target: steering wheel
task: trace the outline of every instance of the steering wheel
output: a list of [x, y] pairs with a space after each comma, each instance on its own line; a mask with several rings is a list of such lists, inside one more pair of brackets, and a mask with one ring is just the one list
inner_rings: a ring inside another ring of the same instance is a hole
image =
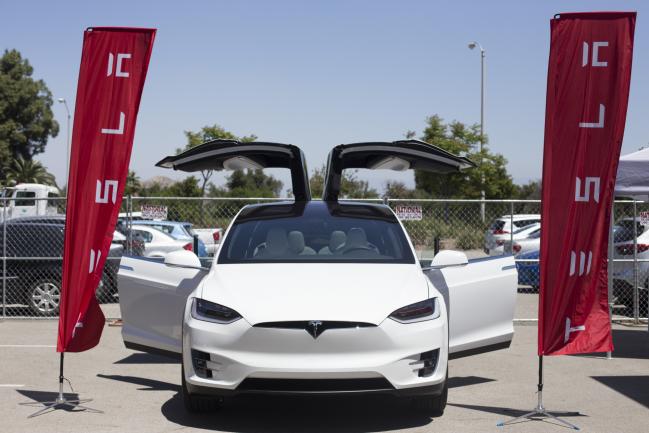
[[344, 255], [352, 251], [360, 250], [363, 251], [374, 251], [371, 247], [359, 246], [355, 246], [357, 247], [352, 247], [341, 252]]

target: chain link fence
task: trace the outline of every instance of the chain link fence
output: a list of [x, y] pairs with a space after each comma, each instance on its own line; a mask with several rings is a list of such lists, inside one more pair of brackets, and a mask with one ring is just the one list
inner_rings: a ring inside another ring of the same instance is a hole
[[[529, 304], [528, 310], [517, 310], [517, 319], [529, 319], [535, 313], [539, 283], [540, 200], [410, 200], [387, 199], [363, 201], [387, 204], [400, 216], [421, 260], [430, 260], [441, 248], [464, 251], [469, 259], [514, 253], [518, 269], [520, 301]], [[206, 198], [126, 197], [123, 201], [110, 252], [97, 293], [98, 300], [103, 304], [116, 304], [120, 298], [117, 277], [120, 257], [124, 254], [160, 257], [171, 251], [183, 248], [196, 252], [204, 263], [210, 263], [230, 222], [245, 205], [285, 200], [258, 198]], [[52, 197], [46, 199], [7, 197], [3, 195], [0, 204], [0, 242], [2, 266], [2, 318], [51, 318], [57, 316], [61, 289], [61, 272], [65, 223], [65, 199]], [[636, 321], [647, 317], [647, 297], [649, 282], [649, 224], [642, 215], [649, 217], [649, 203], [634, 201], [616, 201], [609, 253], [613, 259], [609, 273], [610, 302], [614, 321]]]

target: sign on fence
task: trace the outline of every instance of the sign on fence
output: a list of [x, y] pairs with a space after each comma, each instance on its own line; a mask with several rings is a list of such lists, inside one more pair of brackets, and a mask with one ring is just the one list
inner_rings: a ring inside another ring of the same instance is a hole
[[641, 211], [639, 217], [640, 215], [640, 223], [644, 226], [645, 226], [649, 225], [649, 211]]
[[422, 207], [417, 205], [399, 205], [395, 207], [395, 212], [398, 218], [403, 221], [421, 221], [423, 212], [422, 211]]
[[142, 219], [159, 220], [166, 220], [167, 218], [168, 210], [167, 206], [155, 205], [141, 205]]

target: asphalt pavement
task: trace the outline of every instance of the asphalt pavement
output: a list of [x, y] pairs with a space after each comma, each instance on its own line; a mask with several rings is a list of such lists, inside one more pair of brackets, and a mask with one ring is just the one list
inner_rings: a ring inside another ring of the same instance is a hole
[[[27, 417], [38, 409], [37, 405], [24, 406], [19, 403], [53, 399], [57, 389], [58, 355], [55, 351], [57, 321], [0, 321], [0, 432], [160, 432], [183, 431], [272, 432], [366, 432], [393, 431], [424, 432], [561, 432], [570, 430], [549, 421], [528, 421], [505, 427], [496, 427], [497, 422], [522, 414], [535, 406], [537, 371], [536, 342], [537, 327], [533, 325], [517, 326], [515, 339], [510, 349], [451, 361], [449, 401], [446, 412], [442, 417], [432, 419], [414, 411], [405, 402], [389, 397], [345, 397], [311, 398], [245, 397], [229, 400], [220, 412], [203, 415], [185, 414], [179, 392], [180, 366], [165, 358], [126, 350], [121, 342], [120, 327], [106, 326], [99, 346], [87, 352], [66, 354], [65, 373], [75, 390], [67, 395], [94, 399], [87, 405], [104, 413], [56, 411], [33, 418]], [[546, 384], [544, 393], [547, 409], [566, 412], [565, 419], [581, 427], [584, 432], [649, 432], [649, 335], [646, 324], [638, 327], [614, 325], [615, 350], [612, 361], [600, 356], [566, 356], [545, 358]]]

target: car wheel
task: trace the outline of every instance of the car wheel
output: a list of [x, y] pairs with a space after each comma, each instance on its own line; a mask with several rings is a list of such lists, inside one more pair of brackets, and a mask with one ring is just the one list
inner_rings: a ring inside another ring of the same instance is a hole
[[46, 278], [37, 281], [32, 284], [29, 293], [29, 305], [31, 310], [36, 314], [42, 316], [53, 316], [58, 314], [61, 294], [61, 282], [52, 278]]
[[181, 371], [181, 383], [183, 403], [186, 410], [191, 413], [198, 413], [213, 412], [219, 409], [223, 402], [223, 398], [215, 397], [203, 396], [190, 394], [187, 387], [184, 371], [184, 364]]
[[413, 402], [415, 409], [433, 417], [439, 417], [443, 415], [447, 403], [448, 393], [448, 376], [444, 383], [442, 393], [437, 396], [424, 396], [416, 397]]

